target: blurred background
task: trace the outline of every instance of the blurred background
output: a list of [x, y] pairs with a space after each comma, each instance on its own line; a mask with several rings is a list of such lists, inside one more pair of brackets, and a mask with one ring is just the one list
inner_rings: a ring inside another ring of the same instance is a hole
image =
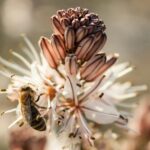
[[[119, 62], [129, 61], [136, 67], [135, 71], [129, 75], [123, 78], [123, 80], [129, 80], [136, 84], [146, 84], [150, 87], [150, 71], [149, 67], [150, 63], [150, 10], [149, 8], [150, 4], [149, 0], [96, 0], [31, 0], [0, 0], [0, 56], [4, 57], [9, 59], [10, 56], [9, 49], [20, 51], [20, 47], [23, 42], [20, 36], [21, 33], [26, 33], [26, 34], [35, 46], [37, 49], [38, 47], [37, 43], [41, 35], [49, 37], [51, 33], [50, 20], [50, 16], [54, 14], [59, 9], [63, 9], [76, 6], [85, 7], [92, 11], [96, 13], [103, 19], [105, 24], [107, 28], [106, 32], [108, 37], [108, 40], [103, 50], [107, 52], [108, 54], [116, 52], [120, 54]], [[0, 119], [0, 149], [3, 150], [7, 149], [7, 141], [4, 140], [4, 136], [6, 139], [8, 134], [7, 126], [14, 120], [13, 116], [7, 116]], [[11, 103], [6, 99], [4, 94], [0, 98], [0, 111], [13, 107]], [[9, 80], [1, 76], [0, 77], [0, 88], [6, 88]], [[148, 95], [148, 92], [143, 93]]]

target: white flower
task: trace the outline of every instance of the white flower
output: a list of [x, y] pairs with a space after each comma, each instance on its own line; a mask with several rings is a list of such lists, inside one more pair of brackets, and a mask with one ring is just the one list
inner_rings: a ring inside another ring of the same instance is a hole
[[[7, 94], [8, 98], [12, 101], [19, 100], [19, 105], [15, 108], [4, 112], [1, 114], [8, 114], [6, 113], [16, 112], [18, 116], [17, 118], [9, 127], [13, 126], [24, 118], [21, 103], [21, 94], [20, 90], [22, 87], [26, 87], [30, 89], [31, 95], [34, 100], [31, 106], [34, 105], [43, 121], [42, 123], [46, 121], [48, 128], [47, 132], [49, 141], [46, 150], [50, 149], [65, 150], [74, 149], [77, 147], [71, 147], [76, 145], [80, 139], [85, 140], [93, 145], [94, 136], [89, 126], [89, 122], [93, 122], [99, 124], [110, 124], [114, 123], [127, 128], [128, 119], [126, 115], [122, 110], [118, 111], [117, 107], [125, 107], [130, 104], [123, 104], [123, 101], [136, 96], [138, 91], [146, 90], [144, 89], [148, 88], [144, 85], [140, 86], [133, 86], [128, 81], [122, 84], [117, 82], [116, 80], [134, 69], [127, 63], [123, 63], [118, 65], [114, 65], [117, 60], [119, 55], [115, 53], [112, 57], [100, 52], [103, 47], [107, 39], [104, 22], [95, 14], [90, 12], [86, 9], [82, 9], [78, 7], [74, 9], [62, 10], [58, 11], [56, 15], [52, 17], [52, 21], [54, 33], [50, 39], [43, 37], [40, 38], [39, 44], [41, 51], [37, 52], [29, 40], [23, 35], [24, 39], [27, 44], [29, 49], [24, 48], [23, 50], [25, 57], [11, 50], [11, 54], [19, 60], [19, 63], [11, 62], [0, 57], [0, 62], [3, 66], [0, 72], [1, 74], [12, 80], [7, 89], [1, 89], [1, 93]], [[29, 105], [25, 105], [27, 109]], [[29, 96], [24, 94], [27, 98]], [[43, 113], [41, 109], [44, 109]], [[69, 145], [72, 141], [74, 142]]]
[[[105, 75], [99, 77], [95, 80], [91, 82], [82, 81], [80, 75], [81, 75], [76, 63], [76, 58], [73, 54], [73, 56], [67, 57], [65, 62], [66, 68], [66, 81], [62, 97], [60, 97], [60, 102], [58, 107], [57, 107], [59, 111], [64, 111], [64, 125], [61, 131], [69, 130], [70, 134], [70, 137], [74, 137], [78, 136], [88, 141], [93, 145], [92, 139], [94, 139], [93, 135], [88, 126], [88, 120], [92, 121], [99, 124], [105, 124], [116, 123], [116, 124], [127, 128], [128, 118], [122, 114], [117, 110], [116, 105], [119, 105], [120, 101], [136, 96], [135, 92], [141, 91], [146, 89], [146, 85], [140, 86], [136, 86], [132, 87], [131, 85], [125, 86], [127, 83], [119, 85], [120, 84], [115, 82], [118, 78], [132, 70], [132, 68], [128, 67], [128, 63], [119, 64], [111, 68], [106, 71]], [[91, 70], [91, 64], [90, 67], [85, 71]], [[89, 78], [90, 78], [91, 74], [88, 74]]]
[[[56, 100], [55, 100], [57, 96], [56, 93], [59, 88], [55, 86], [56, 84], [55, 80], [52, 75], [54, 71], [49, 67], [43, 56], [41, 52], [37, 52], [31, 43], [27, 38], [27, 37], [23, 36], [25, 41], [28, 45], [29, 49], [24, 48], [23, 51], [26, 55], [24, 57], [21, 55], [11, 50], [11, 54], [13, 55], [20, 60], [20, 63], [16, 64], [15, 62], [12, 63], [0, 57], [0, 63], [4, 66], [1, 70], [0, 73], [9, 79], [11, 79], [11, 82], [6, 90], [5, 89], [1, 89], [1, 93], [7, 94], [7, 96], [11, 101], [18, 100], [19, 98], [19, 89], [25, 85], [31, 86], [36, 93], [36, 100], [40, 95], [40, 101], [39, 99], [38, 105], [43, 106], [48, 108], [48, 112], [49, 108], [53, 109], [53, 112], [56, 106]], [[22, 116], [20, 116], [20, 108], [18, 105], [17, 107], [7, 111], [6, 111], [1, 114], [15, 112], [19, 113], [19, 116], [16, 121], [15, 121], [8, 127], [11, 127], [17, 123], [21, 120]]]
[[140, 85], [132, 86], [131, 82], [128, 81], [123, 83], [120, 83], [116, 80], [127, 74], [133, 71], [133, 67], [127, 62], [125, 62], [120, 64], [115, 65], [106, 72], [106, 78], [107, 78], [102, 87], [100, 90], [100, 91], [104, 91], [105, 93], [102, 99], [103, 100], [111, 104], [120, 105], [118, 106], [127, 107], [131, 108], [131, 103], [129, 104], [119, 104], [122, 102], [126, 100], [134, 97], [137, 96], [138, 92], [140, 91], [144, 91], [148, 88], [147, 87], [146, 85]]

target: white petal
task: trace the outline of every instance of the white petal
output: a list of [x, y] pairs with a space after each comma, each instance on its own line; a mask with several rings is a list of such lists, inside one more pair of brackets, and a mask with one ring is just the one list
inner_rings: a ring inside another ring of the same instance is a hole
[[42, 83], [43, 81], [41, 77], [36, 63], [33, 63], [31, 66], [31, 71], [33, 80], [37, 81], [38, 83]]
[[[41, 60], [40, 62], [40, 57], [38, 53], [31, 42], [30, 41], [25, 35], [22, 35], [23, 38], [27, 45], [31, 51], [33, 56], [34, 56], [36, 61], [40, 64]], [[32, 59], [34, 59], [33, 57]]]
[[100, 124], [107, 124], [115, 122], [117, 119], [118, 121], [119, 115], [119, 114], [115, 107], [111, 105], [104, 104], [104, 103], [98, 100], [89, 100], [88, 102], [87, 100], [85, 104], [84, 102], [84, 106], [88, 109], [84, 109], [85, 115], [87, 118], [88, 119]]
[[125, 62], [123, 63], [122, 63], [115, 65], [106, 72], [109, 74], [113, 74], [113, 76], [117, 77], [118, 75], [119, 74], [123, 71], [130, 66], [129, 62]]

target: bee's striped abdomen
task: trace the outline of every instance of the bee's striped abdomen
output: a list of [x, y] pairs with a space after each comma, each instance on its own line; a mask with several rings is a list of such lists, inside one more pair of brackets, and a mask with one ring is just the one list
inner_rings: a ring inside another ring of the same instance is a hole
[[[33, 128], [39, 131], [45, 131], [46, 129], [46, 123], [44, 119], [45, 118], [40, 117], [40, 114], [36, 107], [32, 104], [28, 105], [26, 105], [22, 107], [22, 113], [26, 122]], [[31, 101], [30, 103], [32, 103]]]
[[45, 121], [41, 116], [40, 118], [40, 114], [37, 109], [33, 106], [30, 107], [32, 107], [31, 110], [32, 110], [31, 114], [32, 118], [29, 123], [31, 127], [39, 131], [45, 131], [46, 129], [46, 125]]

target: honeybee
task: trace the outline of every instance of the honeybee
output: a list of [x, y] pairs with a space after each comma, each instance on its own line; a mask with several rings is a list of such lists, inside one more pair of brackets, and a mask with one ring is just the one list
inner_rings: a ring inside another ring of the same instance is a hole
[[[35, 100], [35, 91], [29, 86], [24, 86], [22, 87], [21, 88], [19, 92], [19, 97], [20, 111], [22, 115], [23, 119], [23, 121], [30, 125], [33, 129], [40, 131], [45, 131], [46, 129], [46, 122], [44, 118], [42, 117], [41, 116], [41, 115], [37, 108], [39, 106], [35, 102], [39, 100]], [[39, 99], [40, 95], [38, 98]]]

